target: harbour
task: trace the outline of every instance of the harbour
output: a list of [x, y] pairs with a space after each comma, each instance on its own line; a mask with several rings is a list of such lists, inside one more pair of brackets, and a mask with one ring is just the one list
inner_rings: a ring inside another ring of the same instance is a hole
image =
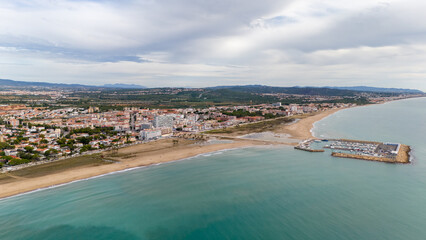
[[345, 139], [309, 139], [299, 143], [299, 145], [294, 147], [294, 149], [311, 152], [325, 152], [324, 148], [331, 150], [331, 156], [335, 157], [356, 159], [392, 163], [410, 163], [410, 154], [411, 149], [410, 146], [398, 143], [381, 142], [357, 140]]

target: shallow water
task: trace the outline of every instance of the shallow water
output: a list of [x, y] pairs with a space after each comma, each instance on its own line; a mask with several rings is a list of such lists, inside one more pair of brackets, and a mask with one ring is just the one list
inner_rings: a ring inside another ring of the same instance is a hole
[[400, 101], [384, 104], [343, 110], [317, 123], [314, 132], [317, 136], [400, 142], [413, 146], [415, 159], [411, 165], [399, 165], [348, 159], [333, 158], [325, 153], [312, 153], [294, 150], [290, 147], [262, 147], [238, 149], [200, 156], [183, 161], [158, 165], [110, 175], [6, 199], [0, 201], [0, 239], [253, 239], [423, 239], [426, 234], [426, 146], [426, 98]]

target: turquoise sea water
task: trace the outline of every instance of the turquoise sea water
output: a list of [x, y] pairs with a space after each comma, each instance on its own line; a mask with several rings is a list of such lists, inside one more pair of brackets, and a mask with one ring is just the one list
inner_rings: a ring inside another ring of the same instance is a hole
[[355, 108], [341, 111], [317, 123], [314, 131], [317, 136], [339, 137], [407, 143], [414, 148], [414, 162], [408, 165], [398, 165], [348, 159], [331, 158], [328, 154], [297, 151], [287, 147], [246, 148], [205, 155], [182, 161], [138, 169], [78, 182], [55, 188], [0, 200], [0, 239], [191, 239], [352, 239], [356, 240], [405, 239], [426, 239], [426, 98], [392, 102], [386, 104]]

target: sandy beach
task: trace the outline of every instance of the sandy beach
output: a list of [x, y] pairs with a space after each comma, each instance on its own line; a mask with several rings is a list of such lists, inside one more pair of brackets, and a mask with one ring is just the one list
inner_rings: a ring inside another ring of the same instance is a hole
[[312, 134], [311, 129], [313, 128], [313, 124], [318, 121], [334, 113], [343, 109], [345, 108], [341, 108], [337, 109], [332, 109], [321, 112], [318, 113], [311, 116], [308, 116], [304, 118], [299, 119], [297, 122], [286, 125], [274, 131], [277, 133], [282, 133], [291, 135], [291, 138], [302, 140], [306, 139], [315, 138]]
[[[103, 155], [113, 163], [107, 164], [98, 164], [86, 166], [72, 167], [68, 169], [54, 170], [42, 176], [35, 174], [35, 176], [20, 176], [14, 172], [6, 174], [0, 182], [0, 198], [7, 197], [39, 189], [83, 179], [132, 168], [173, 161], [193, 157], [201, 154], [218, 151], [222, 150], [260, 145], [269, 145], [275, 143], [263, 141], [242, 139], [235, 139], [231, 142], [226, 143], [204, 144], [195, 144], [188, 140], [180, 140], [179, 144], [174, 144], [172, 139], [163, 139], [157, 141], [133, 146], [120, 149], [115, 153], [107, 152]], [[275, 132], [288, 134], [295, 139], [302, 139], [313, 138], [310, 131], [316, 121], [317, 121], [342, 109], [333, 109], [310, 116], [306, 116], [294, 123], [279, 128]], [[285, 144], [294, 145], [294, 142], [285, 143], [281, 142], [279, 144]], [[26, 170], [31, 172], [31, 167]]]
[[117, 157], [108, 157], [119, 162], [105, 165], [85, 167], [78, 167], [42, 176], [28, 178], [24, 177], [13, 176], [13, 172], [7, 174], [14, 177], [5, 183], [0, 185], [0, 198], [11, 196], [39, 189], [83, 179], [131, 168], [174, 161], [191, 157], [201, 154], [223, 150], [258, 145], [263, 144], [251, 141], [234, 141], [230, 143], [223, 143], [206, 145], [192, 144], [185, 144], [178, 146], [173, 146], [172, 139], [165, 139], [145, 144], [136, 145], [118, 150]]

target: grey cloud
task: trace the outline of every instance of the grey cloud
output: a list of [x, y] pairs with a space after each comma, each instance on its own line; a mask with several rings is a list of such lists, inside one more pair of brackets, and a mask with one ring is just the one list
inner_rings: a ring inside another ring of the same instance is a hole
[[284, 43], [283, 48], [294, 48], [299, 50], [311, 52], [312, 51], [327, 49], [334, 49], [351, 48], [363, 46], [377, 47], [415, 43], [426, 43], [426, 17], [418, 18], [418, 21], [413, 21], [411, 14], [417, 14], [421, 11], [414, 5], [407, 9], [399, 9], [400, 5], [382, 4], [365, 11], [354, 13], [337, 22], [333, 22], [328, 28], [305, 39], [300, 39], [296, 42], [290, 42]]
[[201, 86], [230, 83], [235, 84], [258, 83], [278, 85], [297, 85], [299, 79], [301, 85], [318, 85], [327, 79], [329, 86], [334, 81], [344, 82], [369, 81], [381, 83], [392, 70], [392, 84], [398, 84], [398, 79], [413, 77], [410, 83], [425, 86], [422, 67], [426, 61], [422, 56], [426, 51], [426, 16], [422, 11], [426, 5], [415, 0], [389, 0], [390, 3], [380, 4], [375, 0], [350, 1], [316, 0], [285, 1], [273, 0], [256, 1], [238, 0], [142, 0], [112, 1], [80, 0], [56, 1], [40, 0], [0, 1], [0, 61], [5, 64], [0, 65], [3, 78], [79, 82], [81, 78], [95, 81], [123, 81], [149, 86], [156, 84], [164, 86], [179, 86], [188, 85]]
[[[123, 54], [144, 54], [154, 51], [167, 51], [174, 52], [197, 39], [238, 33], [241, 29], [248, 25], [251, 20], [262, 16], [279, 7], [283, 6], [287, 1], [266, 0], [261, 4], [241, 0], [229, 1], [222, 0], [212, 1], [183, 0], [179, 1], [170, 0], [155, 1], [128, 1], [120, 4], [109, 1], [66, 1], [62, 2], [38, 1], [39, 5], [31, 4], [27, 1], [19, 1], [12, 7], [18, 17], [22, 17], [21, 7], [29, 11], [25, 16], [27, 19], [15, 24], [20, 24], [15, 33], [11, 33], [0, 38], [0, 45], [32, 50], [55, 52], [74, 58], [79, 56], [86, 59], [88, 55], [117, 55], [117, 51]], [[45, 36], [34, 31], [30, 31], [22, 24], [35, 23], [27, 28], [40, 28], [41, 32], [47, 32]], [[82, 36], [78, 39], [74, 33]], [[59, 16], [56, 11], [63, 14]]]

